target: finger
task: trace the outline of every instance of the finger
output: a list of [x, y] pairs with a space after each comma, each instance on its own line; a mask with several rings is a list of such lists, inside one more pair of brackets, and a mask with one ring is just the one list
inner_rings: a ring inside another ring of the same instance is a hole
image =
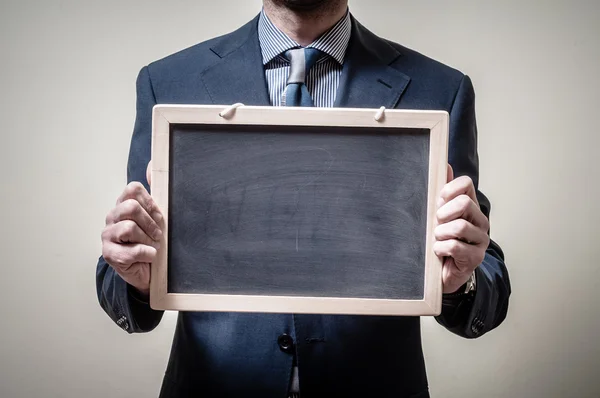
[[481, 211], [478, 204], [472, 201], [472, 199], [466, 195], [460, 195], [439, 208], [436, 214], [439, 225], [444, 224], [457, 219], [464, 219], [487, 232], [489, 228], [489, 221]]
[[148, 236], [157, 241], [162, 237], [162, 232], [158, 224], [147, 212], [137, 200], [133, 199], [128, 199], [117, 205], [109, 214], [108, 218], [110, 218], [113, 224], [116, 224], [123, 221], [128, 220], [134, 221], [143, 231]]
[[129, 183], [117, 200], [117, 205], [131, 199], [136, 200], [153, 219], [159, 224], [162, 222], [162, 213], [151, 196], [145, 188], [140, 182], [135, 181], [130, 183]]
[[438, 257], [452, 257], [454, 260], [454, 264], [459, 272], [467, 272], [471, 271], [469, 265], [470, 261], [467, 260], [473, 256], [474, 251], [478, 250], [476, 247], [455, 239], [439, 241], [434, 242], [433, 250]]
[[459, 270], [456, 266], [454, 261], [445, 261], [443, 267], [443, 279], [444, 293], [453, 293], [457, 291], [469, 278], [473, 271], [467, 268], [463, 271]]
[[138, 291], [141, 296], [146, 300], [149, 298], [150, 278], [150, 263], [134, 263], [126, 270], [119, 270], [119, 274], [131, 285]]
[[452, 166], [449, 163], [447, 166], [447, 182], [451, 182], [454, 178], [454, 174]]
[[120, 244], [112, 242], [108, 242], [103, 245], [103, 256], [108, 264], [121, 271], [126, 270], [133, 264], [138, 263], [152, 263], [156, 257], [157, 251], [154, 247], [141, 244]]
[[464, 219], [458, 219], [439, 225], [435, 228], [434, 233], [436, 240], [440, 241], [453, 239], [457, 239], [473, 245], [478, 245], [484, 243], [487, 245], [489, 239], [487, 233], [480, 228], [476, 226]]
[[474, 185], [470, 177], [466, 176], [460, 176], [447, 183], [442, 189], [440, 196], [444, 203], [447, 203], [458, 196], [463, 195], [463, 194], [469, 196], [474, 202], [478, 204], [478, 202]]
[[147, 166], [146, 172], [146, 176], [148, 183], [149, 186], [151, 186], [151, 167], [152, 161], [149, 161], [148, 165]]
[[129, 243], [139, 243], [159, 249], [160, 247], [160, 242], [155, 241], [142, 230], [136, 222], [129, 220], [125, 220], [112, 225], [108, 228], [108, 239], [116, 243], [126, 244]]

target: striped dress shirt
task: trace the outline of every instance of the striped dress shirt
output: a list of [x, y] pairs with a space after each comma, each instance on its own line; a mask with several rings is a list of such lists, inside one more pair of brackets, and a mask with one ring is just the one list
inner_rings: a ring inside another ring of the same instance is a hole
[[[333, 107], [335, 101], [343, 66], [346, 50], [348, 46], [351, 34], [351, 19], [348, 10], [344, 16], [336, 24], [307, 47], [317, 49], [325, 53], [309, 71], [306, 77], [306, 84], [313, 101], [314, 107]], [[258, 25], [258, 33], [266, 79], [272, 106], [281, 106], [283, 94], [286, 88], [290, 70], [290, 62], [282, 55], [288, 50], [301, 47], [298, 43], [276, 27], [269, 19], [263, 9], [260, 15]], [[289, 398], [299, 397], [299, 387], [298, 368], [294, 366], [290, 390]]]
[[[307, 47], [317, 49], [325, 53], [309, 71], [306, 80], [306, 84], [313, 101], [315, 107], [332, 107], [335, 101], [346, 51], [351, 36], [351, 19], [348, 10], [344, 17], [337, 22], [333, 27], [322, 35]], [[282, 55], [286, 50], [302, 47], [298, 43], [276, 27], [269, 19], [263, 9], [260, 15], [258, 25], [258, 33], [266, 79], [272, 106], [282, 106], [282, 96], [285, 90], [290, 70], [290, 62]]]

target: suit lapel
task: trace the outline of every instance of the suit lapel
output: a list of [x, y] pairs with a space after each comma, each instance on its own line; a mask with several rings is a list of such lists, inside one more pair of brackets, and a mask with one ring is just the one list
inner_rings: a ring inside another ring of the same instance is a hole
[[256, 105], [269, 106], [270, 102], [257, 32], [258, 16], [248, 24], [217, 42], [211, 49], [221, 59], [202, 73], [202, 80], [214, 104], [225, 105], [241, 102], [247, 105]]
[[402, 54], [384, 40], [373, 34], [352, 18], [352, 34], [346, 56], [334, 107], [373, 108], [378, 108], [382, 106], [389, 108], [395, 107], [410, 80], [408, 76], [390, 66]]
[[[352, 23], [352, 34], [346, 56], [334, 107], [377, 108], [382, 106], [393, 108], [397, 105], [410, 80], [409, 76], [390, 66], [402, 54], [387, 42], [370, 32], [353, 18]], [[202, 73], [201, 79], [213, 103], [223, 105], [241, 102], [247, 105], [255, 105], [270, 106], [270, 102], [257, 32], [258, 16], [246, 25], [217, 42], [210, 48], [220, 59]]]

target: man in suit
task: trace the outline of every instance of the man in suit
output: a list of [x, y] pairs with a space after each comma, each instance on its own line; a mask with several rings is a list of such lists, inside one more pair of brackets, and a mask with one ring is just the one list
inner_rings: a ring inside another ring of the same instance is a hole
[[[449, 168], [448, 182], [440, 196], [434, 252], [443, 258], [443, 310], [437, 321], [455, 334], [469, 338], [478, 337], [498, 326], [506, 316], [511, 286], [500, 247], [488, 238], [490, 202], [478, 189], [478, 162], [473, 88], [469, 77], [411, 50], [373, 35], [349, 14], [347, 0], [265, 0], [262, 13], [236, 32], [204, 42], [142, 68], [137, 81], [137, 113], [128, 162], [128, 185], [109, 214], [103, 234], [103, 254], [97, 265], [97, 291], [101, 306], [118, 325], [129, 333], [150, 331], [159, 324], [163, 312], [151, 310], [148, 303], [150, 268], [161, 236], [162, 214], [150, 196], [146, 172], [150, 158], [151, 110], [156, 103], [206, 104], [293, 105], [447, 110], [450, 115]], [[429, 397], [421, 343], [419, 317], [402, 317], [180, 312], [160, 397], [285, 397], [300, 394], [304, 397]], [[294, 64], [297, 54], [313, 63], [299, 73]]]

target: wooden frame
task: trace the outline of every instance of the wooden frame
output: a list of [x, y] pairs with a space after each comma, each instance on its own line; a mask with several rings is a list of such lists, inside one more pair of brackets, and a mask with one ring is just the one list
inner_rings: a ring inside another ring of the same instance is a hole
[[153, 197], [165, 216], [165, 225], [168, 225], [169, 191], [169, 137], [171, 124], [212, 124], [273, 125], [362, 127], [427, 129], [430, 133], [427, 208], [424, 297], [418, 300], [408, 300], [335, 297], [252, 296], [246, 295], [200, 294], [169, 293], [167, 284], [168, 232], [165, 228], [157, 259], [152, 265], [151, 274], [150, 304], [152, 308], [165, 310], [294, 313], [397, 315], [438, 315], [441, 311], [442, 281], [442, 261], [433, 252], [436, 205], [440, 192], [446, 182], [449, 120], [448, 112], [439, 111], [386, 110], [383, 117], [375, 121], [376, 109], [258, 107], [246, 106], [235, 109], [231, 116], [225, 117], [219, 115], [227, 106], [171, 105], [156, 105], [153, 110], [151, 180]]

